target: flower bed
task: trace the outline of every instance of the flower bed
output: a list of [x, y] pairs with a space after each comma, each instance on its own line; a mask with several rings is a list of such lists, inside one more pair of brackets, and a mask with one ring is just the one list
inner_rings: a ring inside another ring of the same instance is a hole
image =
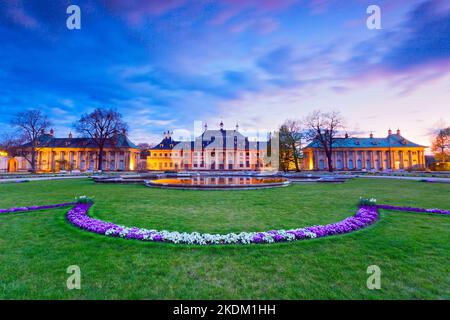
[[380, 209], [391, 210], [399, 211], [414, 212], [430, 213], [450, 215], [450, 211], [435, 208], [433, 209], [427, 209], [411, 207], [394, 206], [388, 205], [377, 205], [376, 207]]
[[365, 227], [376, 221], [378, 217], [377, 209], [374, 207], [361, 207], [354, 216], [345, 219], [337, 223], [325, 225], [320, 225], [303, 228], [287, 230], [273, 230], [265, 232], [247, 232], [223, 234], [213, 234], [193, 232], [191, 233], [172, 232], [164, 230], [160, 231], [133, 227], [122, 226], [89, 217], [88, 212], [92, 204], [77, 204], [67, 213], [67, 218], [70, 223], [82, 229], [87, 231], [112, 237], [117, 237], [147, 241], [166, 242], [203, 245], [214, 244], [236, 244], [267, 243], [282, 242], [315, 238], [339, 234], [348, 233]]
[[366, 227], [378, 220], [378, 209], [419, 212], [450, 215], [450, 211], [439, 209], [427, 209], [386, 205], [376, 205], [376, 200], [361, 201], [367, 205], [361, 205], [355, 215], [333, 224], [318, 225], [302, 228], [286, 230], [274, 230], [263, 232], [248, 232], [221, 234], [213, 234], [193, 232], [189, 233], [164, 230], [160, 231], [134, 227], [127, 227], [89, 217], [88, 212], [93, 204], [93, 198], [81, 196], [76, 198], [76, 202], [71, 202], [59, 204], [42, 206], [21, 207], [6, 209], [0, 209], [0, 213], [22, 212], [49, 209], [61, 207], [74, 206], [67, 212], [67, 220], [73, 225], [83, 230], [107, 236], [144, 241], [165, 242], [202, 245], [219, 244], [253, 244], [283, 242], [324, 237], [333, 235], [349, 233]]
[[30, 211], [42, 210], [49, 209], [71, 206], [77, 203], [73, 202], [69, 202], [67, 203], [58, 204], [52, 205], [38, 206], [22, 207], [18, 207], [6, 209], [0, 209], [0, 214], [5, 213], [19, 212]]

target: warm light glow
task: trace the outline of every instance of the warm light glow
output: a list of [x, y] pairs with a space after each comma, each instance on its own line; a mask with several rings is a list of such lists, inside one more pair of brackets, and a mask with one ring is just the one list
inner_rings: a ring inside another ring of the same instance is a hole
[[133, 156], [134, 155], [131, 155], [130, 160], [130, 169], [132, 172], [135, 168], [135, 160]]
[[5, 151], [0, 151], [0, 156], [4, 157], [8, 156], [8, 153]]

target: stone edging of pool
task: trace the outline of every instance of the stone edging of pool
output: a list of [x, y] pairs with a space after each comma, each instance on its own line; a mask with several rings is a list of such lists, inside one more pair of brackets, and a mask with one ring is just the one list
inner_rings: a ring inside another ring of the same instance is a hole
[[[165, 189], [196, 190], [249, 190], [279, 187], [284, 187], [296, 183], [342, 183], [352, 178], [344, 177], [314, 176], [310, 175], [291, 177], [290, 176], [262, 174], [240, 174], [236, 173], [232, 174], [228, 173], [220, 174], [205, 173], [191, 174], [155, 174], [146, 174], [140, 175], [112, 177], [94, 176], [93, 180], [98, 183], [127, 184], [138, 184], [142, 183], [148, 187]], [[180, 183], [184, 180], [191, 180], [190, 182]], [[234, 180], [229, 183], [225, 180]], [[204, 180], [205, 182], [199, 181]]]
[[273, 230], [265, 232], [247, 232], [223, 234], [213, 234], [193, 232], [191, 233], [150, 230], [142, 228], [121, 226], [116, 224], [89, 217], [88, 212], [93, 203], [71, 203], [66, 203], [44, 206], [21, 207], [6, 209], [0, 209], [0, 213], [26, 212], [40, 210], [63, 207], [74, 206], [68, 212], [66, 217], [69, 223], [83, 230], [105, 236], [156, 242], [169, 242], [179, 244], [212, 245], [237, 244], [251, 244], [285, 242], [323, 237], [353, 232], [366, 227], [377, 221], [379, 217], [378, 213], [378, 209], [419, 212], [437, 214], [450, 215], [450, 211], [439, 209], [427, 209], [408, 207], [402, 207], [386, 205], [364, 206], [359, 207], [355, 215], [344, 219], [336, 223], [324, 225], [317, 225], [303, 228], [286, 230]]

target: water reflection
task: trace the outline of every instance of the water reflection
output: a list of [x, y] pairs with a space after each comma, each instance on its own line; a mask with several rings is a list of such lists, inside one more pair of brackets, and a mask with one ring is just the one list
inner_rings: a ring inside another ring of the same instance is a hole
[[222, 186], [245, 185], [256, 185], [278, 183], [282, 183], [288, 180], [284, 178], [268, 178], [246, 177], [193, 177], [191, 178], [171, 178], [152, 180], [151, 182], [155, 184], [183, 185], [200, 186], [206, 186], [215, 185]]

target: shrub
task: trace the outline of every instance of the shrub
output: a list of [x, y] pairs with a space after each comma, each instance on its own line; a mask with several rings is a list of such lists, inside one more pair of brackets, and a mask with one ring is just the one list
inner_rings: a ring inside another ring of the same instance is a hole
[[78, 203], [93, 203], [94, 201], [94, 197], [89, 197], [82, 195], [84, 196], [81, 196], [75, 197], [75, 201]]
[[364, 198], [360, 197], [359, 201], [359, 205], [360, 207], [365, 206], [376, 206], [376, 201], [378, 201], [374, 198]]

